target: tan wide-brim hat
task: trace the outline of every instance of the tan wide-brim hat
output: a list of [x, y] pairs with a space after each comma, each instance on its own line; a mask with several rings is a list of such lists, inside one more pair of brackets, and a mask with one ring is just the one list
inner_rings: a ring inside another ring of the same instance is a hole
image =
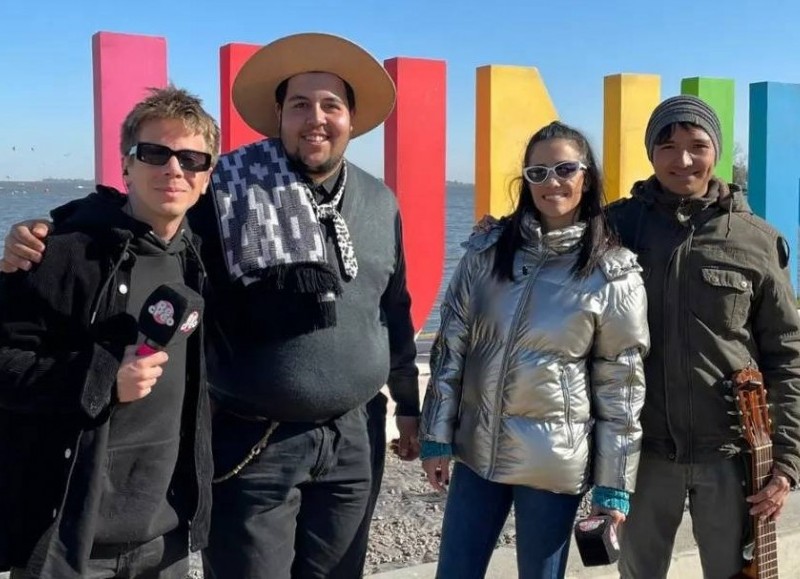
[[281, 82], [300, 73], [313, 72], [328, 72], [336, 75], [350, 84], [355, 95], [355, 113], [352, 118], [353, 138], [365, 133], [380, 125], [390, 115], [395, 103], [395, 85], [383, 66], [371, 55], [357, 44], [338, 36], [320, 33], [302, 33], [281, 38], [264, 46], [245, 62], [235, 79], [232, 92], [233, 102], [239, 114], [248, 125], [262, 134], [273, 137], [279, 136], [279, 122], [275, 110], [275, 90]]

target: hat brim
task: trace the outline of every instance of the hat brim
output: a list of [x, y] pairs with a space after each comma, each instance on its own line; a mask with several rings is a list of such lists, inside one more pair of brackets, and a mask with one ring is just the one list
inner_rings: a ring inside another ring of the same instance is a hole
[[395, 103], [395, 85], [388, 73], [376, 59], [362, 48], [349, 40], [337, 36], [321, 33], [302, 33], [281, 38], [263, 47], [247, 60], [238, 73], [233, 84], [232, 95], [234, 105], [242, 118], [251, 127], [265, 136], [279, 137], [279, 123], [275, 110], [275, 90], [281, 82], [298, 74], [309, 72], [326, 72], [336, 75], [350, 84], [355, 95], [356, 107], [351, 121], [353, 138], [372, 130], [383, 122], [391, 112]]

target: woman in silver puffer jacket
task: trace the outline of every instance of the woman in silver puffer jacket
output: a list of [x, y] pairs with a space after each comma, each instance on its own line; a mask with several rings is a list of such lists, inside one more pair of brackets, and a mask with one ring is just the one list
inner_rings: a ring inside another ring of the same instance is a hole
[[512, 215], [471, 236], [443, 303], [440, 329], [431, 352], [431, 378], [424, 401], [421, 428], [423, 467], [433, 487], [442, 490], [448, 484], [450, 457], [456, 458], [444, 519], [438, 578], [482, 578], [512, 503], [516, 514], [518, 567], [522, 579], [564, 577], [573, 520], [583, 494], [593, 485], [593, 512], [609, 514], [616, 525], [624, 521], [630, 493], [634, 490], [641, 435], [639, 417], [644, 398], [643, 358], [649, 347], [646, 296], [635, 255], [617, 245], [608, 231], [602, 209], [603, 194], [600, 174], [588, 141], [580, 132], [555, 121], [535, 134], [526, 147], [517, 205]]

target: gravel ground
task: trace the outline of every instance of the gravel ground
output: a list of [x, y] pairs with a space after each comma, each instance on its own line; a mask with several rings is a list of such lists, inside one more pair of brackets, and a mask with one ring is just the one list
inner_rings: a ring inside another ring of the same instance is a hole
[[[442, 520], [447, 495], [433, 490], [425, 478], [418, 460], [408, 464], [387, 453], [387, 462], [381, 491], [373, 518], [367, 562], [366, 574], [376, 573], [437, 560]], [[498, 546], [514, 546], [516, 541], [513, 509], [498, 539]], [[578, 514], [588, 512], [588, 497], [584, 499]]]
[[[381, 491], [372, 522], [366, 572], [370, 574], [437, 560], [446, 494], [434, 491], [426, 480], [419, 461], [409, 462], [401, 461], [394, 456], [387, 454], [387, 462]], [[500, 544], [514, 545], [514, 528], [512, 515], [501, 533]]]

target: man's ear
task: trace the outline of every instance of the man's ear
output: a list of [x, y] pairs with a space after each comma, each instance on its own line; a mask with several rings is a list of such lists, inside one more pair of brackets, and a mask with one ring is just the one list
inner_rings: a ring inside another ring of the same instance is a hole
[[201, 196], [204, 195], [207, 191], [209, 187], [211, 180], [211, 176], [214, 169], [213, 165], [208, 171], [206, 175], [205, 176], [205, 182], [200, 192]]
[[129, 167], [130, 161], [130, 157], [123, 157], [121, 161], [121, 167], [123, 180], [123, 184], [126, 191], [130, 189]]

